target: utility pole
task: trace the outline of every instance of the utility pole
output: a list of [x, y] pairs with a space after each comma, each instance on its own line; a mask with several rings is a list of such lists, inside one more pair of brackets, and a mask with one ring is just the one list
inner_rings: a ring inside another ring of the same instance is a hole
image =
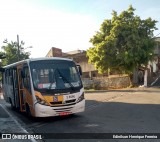
[[19, 46], [19, 35], [17, 35], [17, 41], [18, 53], [18, 57], [17, 55], [18, 58], [18, 62], [19, 60], [20, 51]]

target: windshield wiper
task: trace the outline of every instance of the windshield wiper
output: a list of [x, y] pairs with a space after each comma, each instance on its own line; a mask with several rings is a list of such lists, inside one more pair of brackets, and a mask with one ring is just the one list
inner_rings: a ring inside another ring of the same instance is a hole
[[66, 77], [62, 75], [58, 68], [55, 70], [57, 70], [63, 81], [69, 84], [71, 89], [74, 90], [74, 86], [73, 85]]

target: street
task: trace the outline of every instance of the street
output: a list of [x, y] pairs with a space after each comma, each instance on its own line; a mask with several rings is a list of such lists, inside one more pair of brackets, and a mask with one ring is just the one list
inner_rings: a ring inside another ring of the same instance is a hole
[[[63, 133], [72, 133], [70, 134], [79, 133], [156, 133], [160, 132], [160, 126], [159, 128], [160, 120], [160, 88], [156, 88], [135, 88], [119, 90], [114, 90], [94, 92], [87, 93], [85, 94], [86, 102], [86, 111], [82, 113], [64, 117], [39, 118], [35, 120], [28, 119], [25, 114], [14, 111], [10, 108], [10, 105], [5, 103], [3, 99], [0, 100], [0, 104], [7, 110], [28, 133], [60, 133], [63, 138]], [[82, 138], [75, 141], [98, 141], [96, 142], [106, 141], [113, 141], [118, 142], [124, 140], [116, 139], [112, 140], [108, 139], [93, 139], [91, 140], [87, 139], [83, 140]], [[54, 141], [51, 139], [46, 139], [43, 141], [47, 142]], [[154, 140], [146, 139], [143, 141], [160, 141], [158, 140]], [[60, 139], [62, 140], [55, 139], [55, 141], [67, 141]], [[66, 140], [69, 141], [74, 141], [76, 140]], [[139, 141], [134, 139], [133, 141]]]

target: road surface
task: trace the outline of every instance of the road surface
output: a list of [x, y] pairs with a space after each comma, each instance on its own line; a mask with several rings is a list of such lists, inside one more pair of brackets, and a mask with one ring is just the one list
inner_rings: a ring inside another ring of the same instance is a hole
[[[79, 133], [83, 138], [84, 134], [89, 134], [89, 135], [93, 133], [93, 139], [78, 139], [74, 140], [68, 139], [69, 140], [59, 139], [54, 139], [55, 141], [61, 142], [72, 141], [70, 142], [78, 141], [82, 141], [80, 142], [86, 141], [93, 142], [91, 141], [100, 142], [104, 141], [115, 142], [121, 142], [125, 140], [121, 139], [100, 139], [100, 134], [98, 139], [94, 138], [94, 134], [103, 133], [107, 134], [114, 133], [123, 133], [121, 134], [130, 133], [156, 133], [160, 132], [160, 88], [138, 88], [118, 90], [113, 90], [102, 92], [104, 91], [89, 93], [85, 93], [86, 103], [86, 111], [82, 113], [75, 115], [67, 117], [58, 117], [44, 118], [33, 120], [28, 119], [25, 114], [16, 112], [11, 110], [10, 106], [1, 99], [0, 102], [5, 108], [17, 121], [27, 132], [32, 133], [40, 133], [47, 134], [49, 138], [53, 134], [58, 133], [61, 137], [65, 136], [65, 133], [69, 133], [74, 135], [74, 133]], [[141, 139], [140, 141], [151, 142], [149, 141], [154, 141], [158, 142], [159, 140], [153, 139]], [[139, 141], [139, 139], [128, 139], [124, 141]], [[47, 142], [51, 142], [54, 140], [52, 139], [45, 139], [43, 141]]]

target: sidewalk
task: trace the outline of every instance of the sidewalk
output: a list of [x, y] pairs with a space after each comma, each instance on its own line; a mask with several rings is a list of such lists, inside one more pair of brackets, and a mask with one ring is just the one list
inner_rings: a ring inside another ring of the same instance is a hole
[[[27, 134], [28, 132], [23, 128], [22, 127], [17, 121], [7, 110], [5, 105], [5, 101], [3, 100], [2, 93], [0, 93], [0, 142], [11, 142], [9, 141], [16, 142], [21, 141], [23, 140], [17, 139], [13, 140], [12, 138], [12, 140], [8, 139], [2, 139], [2, 134], [11, 134], [20, 133]], [[24, 141], [29, 142], [33, 141], [35, 142], [35, 140], [24, 140]]]
[[120, 98], [124, 96], [133, 95], [139, 92], [145, 92], [147, 95], [147, 93], [158, 92], [160, 91], [160, 88], [158, 87], [136, 87], [138, 88], [134, 87], [136, 88], [127, 88], [121, 89], [105, 90], [89, 90], [85, 91], [85, 99], [88, 100], [94, 100], [97, 102], [95, 103], [103, 102], [107, 102], [112, 101], [116, 99]]
[[126, 92], [131, 91], [132, 92], [140, 90], [144, 90], [149, 87], [143, 87], [139, 86], [139, 87], [128, 88], [116, 89], [100, 90], [85, 90], [85, 93], [99, 93], [112, 92], [118, 92], [116, 91], [122, 92]]
[[20, 125], [8, 112], [3, 105], [0, 104], [0, 132], [1, 134], [6, 133], [16, 133], [14, 132], [19, 133], [24, 133], [28, 132], [24, 130]]

